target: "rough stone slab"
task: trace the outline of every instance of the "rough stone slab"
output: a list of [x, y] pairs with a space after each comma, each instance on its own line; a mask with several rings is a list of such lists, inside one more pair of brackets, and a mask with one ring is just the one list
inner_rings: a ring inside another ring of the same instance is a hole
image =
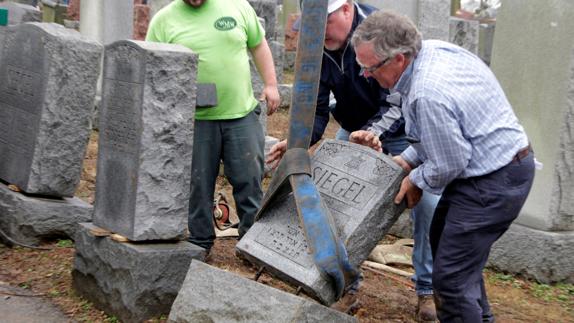
[[90, 223], [81, 223], [75, 242], [76, 252], [72, 274], [73, 286], [77, 293], [92, 302], [97, 307], [108, 314], [114, 315], [124, 322], [141, 322], [152, 317], [169, 313], [170, 308], [183, 282], [192, 258], [202, 260], [205, 256], [205, 250], [186, 241], [147, 243], [123, 243], [117, 242], [108, 237], [94, 237], [88, 231], [94, 226]]
[[125, 236], [132, 241], [180, 239], [186, 234], [189, 201], [193, 137], [193, 125], [196, 97], [195, 92], [197, 57], [191, 50], [179, 45], [134, 41], [120, 41], [106, 47], [100, 119], [100, 131], [94, 224]]
[[258, 17], [262, 17], [265, 22], [264, 27], [265, 29], [266, 39], [273, 39], [275, 36], [276, 16], [277, 4], [275, 0], [247, 0], [254, 9]]
[[35, 7], [28, 4], [19, 3], [11, 2], [0, 2], [0, 8], [4, 8], [8, 10], [8, 25], [16, 25], [21, 24], [27, 22], [40, 22], [42, 19], [42, 12]]
[[355, 318], [308, 300], [256, 282], [197, 261], [192, 261], [183, 285], [172, 307], [169, 317], [167, 322], [257, 322], [266, 323], [299, 322], [317, 323], [330, 322], [358, 322]]
[[451, 11], [451, 0], [418, 0], [418, 13], [417, 26], [423, 36], [423, 39], [437, 39], [445, 41], [449, 41], [449, 19]]
[[197, 93], [196, 106], [198, 108], [204, 108], [213, 107], [217, 106], [217, 92], [216, 85], [212, 83], [197, 83], [197, 87], [196, 92]]
[[147, 2], [150, 7], [150, 19], [160, 10], [164, 7], [166, 6], [174, 0], [148, 0]]
[[560, 282], [574, 283], [574, 231], [552, 232], [548, 232], [534, 229], [515, 223], [509, 229], [493, 246], [489, 258], [488, 265], [499, 269], [533, 278], [544, 283]]
[[27, 244], [32, 245], [38, 244], [41, 240], [55, 237], [64, 236], [73, 237], [77, 230], [77, 223], [91, 220], [93, 209], [91, 205], [77, 198], [71, 198], [51, 199], [27, 196], [23, 194], [9, 190], [6, 185], [0, 183], [0, 229], [16, 241]]
[[475, 20], [464, 19], [455, 17], [450, 17], [449, 20], [450, 28], [449, 37], [449, 41], [461, 47], [466, 49], [475, 55], [478, 54], [479, 30], [479, 22]]
[[89, 137], [90, 129], [89, 125], [102, 53], [102, 46], [83, 37], [77, 32], [56, 24], [36, 23], [29, 23], [9, 27], [4, 30], [0, 68], [0, 177], [7, 182], [14, 184], [27, 193], [57, 196], [72, 196], [80, 180], [82, 162]]
[[[339, 232], [339, 236], [345, 243], [351, 264], [357, 266], [362, 262], [395, 222], [406, 205], [394, 205], [393, 200], [405, 175], [402, 169], [387, 156], [376, 152], [369, 148], [343, 141], [325, 140], [319, 147], [312, 159], [312, 172], [323, 202], [329, 209]], [[248, 259], [258, 265], [264, 265], [267, 271], [296, 286], [300, 286], [311, 296], [326, 304], [331, 304], [336, 300], [330, 281], [321, 276], [309, 253], [305, 238], [299, 222], [293, 197], [289, 195], [268, 208], [260, 219], [237, 244], [237, 249]]]
[[284, 69], [293, 71], [295, 66], [296, 55], [296, 51], [286, 51], [284, 57]]
[[275, 69], [276, 73], [277, 83], [283, 83], [284, 61], [285, 47], [282, 42], [276, 41], [269, 41], [269, 45], [272, 55]]
[[279, 84], [278, 87], [279, 92], [281, 100], [280, 102], [279, 109], [287, 109], [290, 107], [293, 90], [293, 85], [291, 84]]
[[516, 223], [537, 229], [548, 231], [574, 231], [574, 148], [574, 56], [572, 32], [574, 28], [574, 2], [565, 0], [557, 1], [551, 5], [534, 0], [505, 0], [498, 13], [492, 60], [492, 68], [529, 138], [537, 159], [544, 164], [543, 169], [536, 171], [532, 189]]

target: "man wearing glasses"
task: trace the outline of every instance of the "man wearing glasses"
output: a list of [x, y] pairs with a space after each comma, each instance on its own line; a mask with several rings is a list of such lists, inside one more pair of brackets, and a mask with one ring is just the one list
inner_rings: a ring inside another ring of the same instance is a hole
[[439, 322], [494, 322], [486, 295], [482, 273], [492, 245], [508, 228], [519, 213], [529, 193], [534, 178], [534, 159], [528, 140], [494, 74], [477, 56], [455, 45], [437, 40], [422, 41], [420, 33], [409, 18], [390, 12], [378, 12], [368, 17], [355, 31], [352, 40], [359, 64], [365, 67], [366, 75], [375, 78], [381, 86], [398, 91], [403, 98], [402, 107], [406, 122], [406, 133], [419, 141], [394, 158], [409, 174], [403, 181], [395, 200], [396, 204], [406, 198], [409, 207], [416, 205], [422, 190], [442, 195], [432, 221], [430, 237], [434, 261], [432, 278]]
[[[369, 145], [375, 149], [393, 155], [398, 155], [409, 146], [404, 130], [404, 121], [400, 108], [400, 96], [396, 94], [389, 95], [388, 87], [381, 88], [375, 80], [368, 77], [370, 73], [386, 63], [386, 60], [367, 69], [361, 69], [356, 60], [355, 52], [350, 43], [350, 39], [356, 27], [369, 15], [376, 11], [375, 7], [356, 3], [351, 0], [329, 0], [327, 21], [318, 98], [311, 144], [313, 145], [321, 139], [329, 120], [330, 112], [341, 127], [336, 135], [336, 139], [348, 141], [351, 132], [363, 129], [364, 131], [355, 134], [364, 143], [376, 141], [378, 145]], [[434, 321], [436, 317], [432, 295], [432, 259], [428, 236], [432, 215], [439, 197], [431, 194], [425, 194], [423, 200], [412, 212], [415, 245], [413, 253], [413, 261], [415, 273], [416, 292], [418, 296], [418, 306], [417, 315], [421, 321]], [[347, 312], [358, 306], [356, 295], [357, 285], [334, 308]], [[272, 147], [267, 162], [277, 164], [286, 150], [287, 144], [285, 140]], [[330, 91], [335, 95], [336, 103], [332, 109], [329, 106]]]

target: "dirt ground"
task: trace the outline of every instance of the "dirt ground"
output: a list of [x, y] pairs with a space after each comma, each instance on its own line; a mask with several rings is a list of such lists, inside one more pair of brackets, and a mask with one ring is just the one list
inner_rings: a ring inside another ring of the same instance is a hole
[[[117, 318], [106, 314], [98, 310], [89, 302], [76, 296], [71, 286], [71, 274], [74, 251], [73, 240], [58, 240], [44, 243], [43, 247], [49, 247], [49, 251], [34, 250], [21, 248], [8, 248], [0, 243], [0, 284], [8, 284], [25, 288], [33, 292], [35, 296], [45, 298], [59, 307], [72, 320], [83, 322], [118, 322]], [[561, 284], [551, 286], [498, 272], [487, 270], [485, 274], [488, 292], [493, 310], [499, 322], [574, 322], [574, 286]], [[354, 314], [360, 322], [415, 322], [416, 298], [413, 285], [408, 278], [385, 272], [379, 272], [363, 269], [365, 278], [359, 293], [360, 309]], [[234, 255], [235, 239], [218, 239], [207, 262], [220, 268], [253, 278], [257, 270], [245, 264]], [[90, 203], [94, 201], [96, 163], [97, 153], [97, 133], [93, 133], [86, 156], [81, 182], [76, 195]], [[288, 111], [281, 110], [268, 119], [268, 134], [281, 139], [285, 138], [288, 120]], [[294, 293], [295, 289], [265, 274], [259, 278], [259, 282]], [[336, 124], [329, 124], [326, 137], [333, 137], [337, 128]], [[167, 317], [163, 316], [148, 322], [165, 322]], [[226, 180], [220, 179], [218, 183], [225, 186]], [[224, 187], [229, 196], [231, 196], [229, 187]], [[10, 297], [10, 295], [0, 295], [0, 297]], [[388, 240], [397, 239], [389, 236]]]

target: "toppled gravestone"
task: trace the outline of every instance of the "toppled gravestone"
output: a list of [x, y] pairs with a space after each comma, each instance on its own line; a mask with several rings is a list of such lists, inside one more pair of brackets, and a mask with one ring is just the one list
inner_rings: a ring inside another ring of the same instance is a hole
[[89, 126], [103, 46], [82, 36], [77, 32], [56, 24], [30, 23], [9, 27], [2, 30], [0, 73], [0, 179], [17, 186], [26, 193], [54, 196], [73, 196], [80, 179], [82, 163], [90, 133]]
[[[397, 193], [405, 173], [391, 158], [366, 147], [342, 141], [325, 140], [317, 150], [312, 159], [312, 175], [325, 205], [329, 208], [340, 237], [344, 242], [348, 252], [350, 264], [357, 266], [366, 259], [371, 251], [391, 227], [405, 208], [405, 204], [395, 205], [393, 200]], [[313, 262], [297, 214], [294, 198], [290, 195], [281, 199], [266, 209], [259, 219], [237, 245], [238, 251], [250, 261], [259, 266], [264, 266], [266, 271], [296, 286], [300, 286], [308, 294], [325, 304], [331, 304], [336, 301], [333, 288], [329, 279], [322, 276]]]
[[201, 259], [205, 256], [205, 250], [186, 241], [178, 241], [155, 243], [147, 243], [117, 242], [108, 237], [99, 237], [91, 233], [96, 227], [89, 223], [81, 223], [75, 239], [76, 252], [72, 274], [72, 283], [75, 290], [78, 294], [92, 302], [98, 308], [116, 316], [123, 322], [140, 322], [153, 317], [168, 313], [173, 303], [183, 282], [192, 258]]
[[257, 322], [266, 323], [299, 322], [317, 323], [328, 322], [358, 322], [355, 318], [311, 301], [256, 282], [208, 265], [198, 261], [192, 261], [187, 275], [179, 293], [172, 307], [169, 317], [169, 322]]
[[191, 50], [179, 45], [134, 41], [119, 41], [106, 47], [100, 120], [100, 131], [94, 224], [124, 236], [132, 241], [180, 239], [186, 235], [190, 185], [194, 118], [196, 97], [195, 92], [197, 57]]

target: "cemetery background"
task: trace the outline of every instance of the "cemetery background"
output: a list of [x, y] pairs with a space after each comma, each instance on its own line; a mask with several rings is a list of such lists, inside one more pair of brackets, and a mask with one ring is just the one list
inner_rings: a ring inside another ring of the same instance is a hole
[[[0, 287], [4, 284], [21, 287], [59, 307], [68, 317], [80, 322], [119, 322], [116, 317], [108, 316], [95, 308], [91, 303], [76, 296], [71, 286], [71, 275], [74, 247], [72, 240], [60, 240], [41, 245], [52, 249], [48, 251], [33, 250], [17, 247], [10, 249], [0, 243]], [[541, 284], [515, 276], [488, 270], [486, 274], [487, 287], [497, 319], [501, 322], [574, 322], [574, 286], [567, 284], [549, 285]], [[355, 315], [361, 322], [415, 322], [416, 301], [412, 284], [408, 278], [388, 273], [382, 275], [364, 269], [365, 279], [358, 296], [362, 306]], [[251, 278], [257, 273], [253, 267], [247, 266], [234, 255], [235, 240], [218, 239], [207, 264]], [[81, 181], [75, 195], [89, 203], [94, 203], [95, 180], [98, 132], [93, 131], [91, 137], [83, 167]], [[267, 119], [269, 135], [279, 138], [285, 138], [288, 120], [288, 109], [283, 109]], [[294, 293], [295, 289], [263, 273], [258, 282]], [[231, 189], [223, 177], [219, 177], [218, 184], [231, 199]], [[336, 122], [330, 122], [325, 136], [332, 139], [337, 128]], [[147, 321], [149, 322], [166, 322], [167, 316]], [[388, 242], [397, 239], [389, 235], [384, 239]], [[0, 288], [0, 297], [18, 297], [4, 294]], [[286, 74], [287, 80], [292, 76]]]

